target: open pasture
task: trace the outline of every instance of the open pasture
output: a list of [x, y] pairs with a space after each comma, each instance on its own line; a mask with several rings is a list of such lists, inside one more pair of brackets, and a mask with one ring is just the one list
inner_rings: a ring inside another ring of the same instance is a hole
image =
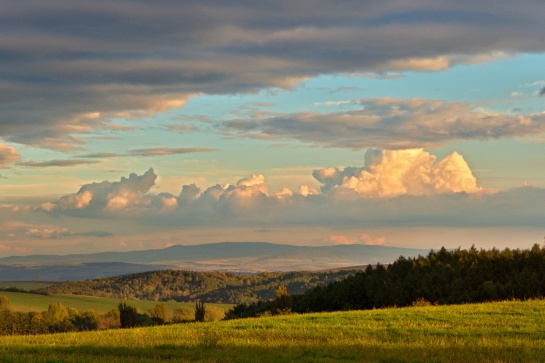
[[[100, 313], [105, 313], [113, 309], [116, 309], [120, 301], [119, 299], [97, 297], [66, 295], [52, 295], [48, 296], [36, 294], [14, 292], [0, 291], [0, 296], [6, 296], [9, 300], [11, 309], [15, 311], [27, 312], [34, 311], [46, 311], [50, 303], [60, 303], [65, 306], [73, 308], [79, 311], [94, 310]], [[159, 302], [155, 301], [133, 300], [126, 300], [128, 304], [135, 307], [142, 312], [146, 312], [155, 306]], [[163, 302], [168, 309], [172, 310], [184, 307], [194, 309], [195, 303], [179, 302]], [[205, 304], [208, 306], [213, 306], [228, 309], [234, 305], [228, 304]]]
[[282, 316], [206, 323], [195, 323], [146, 328], [37, 336], [0, 337], [0, 360], [18, 362], [46, 361], [51, 362], [104, 362], [150, 362], [159, 360], [185, 362], [437, 362], [541, 362], [545, 356], [545, 300], [522, 302], [506, 302], [449, 306], [434, 306]]

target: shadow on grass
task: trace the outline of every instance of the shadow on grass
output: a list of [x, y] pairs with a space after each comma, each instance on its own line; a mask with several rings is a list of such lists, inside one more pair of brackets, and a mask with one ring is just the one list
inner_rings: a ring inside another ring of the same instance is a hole
[[545, 347], [538, 346], [515, 349], [509, 347], [492, 349], [476, 345], [469, 347], [422, 348], [354, 345], [286, 346], [269, 347], [218, 345], [212, 348], [202, 345], [192, 346], [169, 344], [152, 347], [142, 348], [91, 346], [63, 347], [47, 346], [41, 347], [20, 346], [0, 347], [0, 361], [5, 362], [150, 362], [162, 361], [183, 362], [302, 362], [424, 362], [541, 362], [545, 354]]

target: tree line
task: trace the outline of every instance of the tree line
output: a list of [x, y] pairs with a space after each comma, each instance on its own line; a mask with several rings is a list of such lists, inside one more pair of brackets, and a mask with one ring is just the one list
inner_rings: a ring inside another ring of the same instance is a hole
[[197, 321], [210, 321], [221, 320], [224, 316], [224, 310], [216, 307], [205, 307], [204, 303], [197, 304], [195, 310], [187, 307], [182, 307], [172, 311], [167, 308], [164, 303], [158, 303], [146, 313], [142, 313], [124, 301], [120, 301], [118, 308], [102, 314], [92, 310], [81, 312], [58, 303], [51, 303], [46, 311], [38, 312], [25, 312], [13, 311], [10, 306], [8, 297], [0, 296], [0, 335], [27, 335], [68, 332], [140, 327]]
[[[400, 257], [393, 263], [387, 266], [380, 265], [368, 266], [365, 270], [348, 277], [344, 280], [312, 288], [301, 294], [293, 294], [290, 290], [290, 311], [298, 313], [381, 308], [388, 307], [400, 307], [423, 303], [438, 304], [458, 304], [517, 299], [521, 300], [543, 298], [545, 294], [545, 248], [536, 244], [530, 249], [478, 250], [473, 246], [468, 249], [449, 250], [442, 248], [436, 251], [432, 250], [428, 255], [411, 258]], [[274, 313], [276, 300], [263, 300], [249, 304], [241, 303], [228, 312], [228, 318], [248, 317]]]

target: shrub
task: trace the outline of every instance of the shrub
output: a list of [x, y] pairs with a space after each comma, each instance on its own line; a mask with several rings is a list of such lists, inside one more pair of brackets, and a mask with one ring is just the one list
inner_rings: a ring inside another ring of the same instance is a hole
[[9, 309], [10, 307], [9, 299], [5, 296], [0, 296], [0, 310], [5, 309]]
[[210, 322], [211, 321], [217, 321], [222, 320], [225, 316], [225, 310], [221, 308], [212, 306], [208, 306], [205, 312], [204, 321]]
[[150, 311], [149, 309], [148, 315], [155, 323], [159, 324], [163, 324], [170, 321], [168, 311], [164, 303], [157, 303]]
[[183, 307], [181, 308], [175, 309], [172, 314], [172, 322], [175, 323], [194, 321], [195, 315], [195, 310], [194, 310], [190, 308]]
[[412, 306], [419, 307], [435, 305], [429, 301], [422, 297], [421, 297], [419, 298], [418, 298], [412, 302]]

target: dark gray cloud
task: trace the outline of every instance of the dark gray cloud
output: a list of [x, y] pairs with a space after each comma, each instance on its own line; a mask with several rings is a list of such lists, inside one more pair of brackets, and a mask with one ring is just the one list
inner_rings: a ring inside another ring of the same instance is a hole
[[467, 63], [498, 54], [544, 52], [545, 46], [542, 37], [545, 32], [545, 8], [540, 1], [520, 0], [514, 8], [512, 1], [498, 0], [493, 4], [464, 0], [455, 2], [444, 0], [369, 2], [294, 1], [254, 2], [230, 1], [183, 2], [163, 1], [149, 3], [124, 0], [102, 1], [54, 1], [23, 0], [2, 3], [0, 22], [0, 136], [8, 141], [58, 149], [80, 148], [85, 141], [77, 135], [99, 129], [125, 130], [107, 121], [114, 116], [141, 116], [182, 105], [191, 95], [241, 93], [272, 87], [291, 87], [304, 77], [343, 72], [394, 72], [406, 70], [439, 70], [457, 63]]
[[487, 139], [527, 135], [545, 132], [545, 114], [529, 115], [504, 115], [472, 110], [469, 104], [422, 99], [403, 99], [383, 98], [377, 99], [351, 100], [346, 102], [362, 106], [352, 111], [330, 113], [304, 112], [289, 114], [280, 114], [260, 119], [238, 119], [219, 123], [226, 134], [269, 140], [297, 140], [317, 146], [356, 149], [375, 147], [389, 149], [402, 149], [435, 147], [452, 140], [463, 139]]
[[98, 231], [90, 231], [81, 233], [73, 234], [75, 236], [87, 236], [103, 238], [106, 237], [110, 237], [114, 236], [114, 234], [106, 231], [96, 230]]
[[80, 155], [80, 157], [85, 158], [107, 158], [116, 157], [125, 156], [124, 154], [114, 153], [105, 152], [102, 152], [98, 153], [92, 153], [88, 154]]
[[543, 87], [539, 90], [538, 94], [541, 96], [544, 96], [545, 94], [545, 87]]
[[62, 159], [60, 160], [52, 160], [43, 162], [33, 161], [32, 160], [18, 163], [18, 165], [22, 166], [31, 167], [67, 167], [85, 164], [90, 164], [97, 163], [100, 161], [92, 160], [70, 159], [66, 160]]

